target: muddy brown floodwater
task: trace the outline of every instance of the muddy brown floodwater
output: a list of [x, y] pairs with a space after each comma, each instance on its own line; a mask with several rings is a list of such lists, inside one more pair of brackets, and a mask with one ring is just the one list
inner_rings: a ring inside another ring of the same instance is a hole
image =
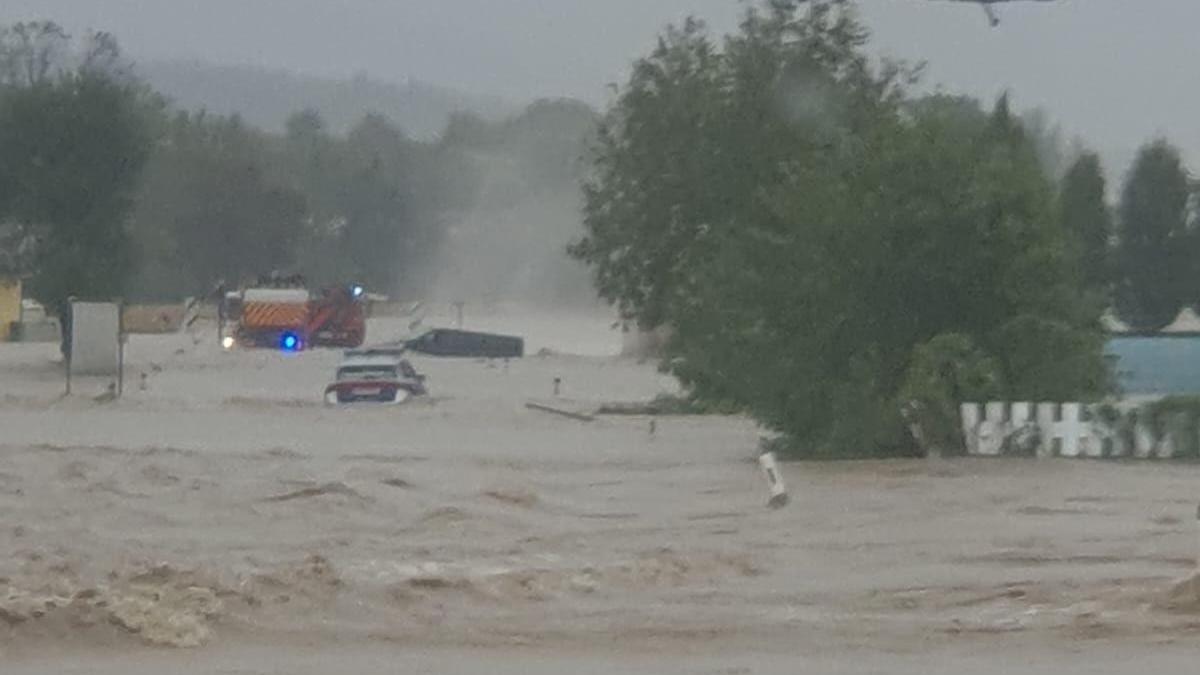
[[[508, 364], [415, 359], [433, 389], [430, 400], [392, 408], [330, 409], [319, 402], [337, 354], [220, 353], [205, 334], [133, 338], [129, 350], [130, 373], [148, 374], [122, 401], [104, 404], [91, 400], [107, 383], [84, 380], [72, 399], [60, 400], [53, 345], [0, 345], [0, 673], [11, 674], [289, 673], [797, 673], [1193, 673], [1200, 658], [1200, 597], [1187, 579], [1196, 569], [1200, 468], [1175, 464], [957, 460], [784, 465], [792, 505], [773, 512], [755, 459], [757, 429], [744, 419], [660, 418], [652, 436], [646, 417], [601, 418], [588, 423], [528, 410], [525, 401], [551, 399], [554, 378], [562, 379], [561, 404], [584, 410], [602, 402], [646, 399], [675, 387], [650, 365], [606, 355], [614, 340], [603, 320], [570, 324], [532, 316], [528, 324], [541, 330], [530, 346], [557, 350]], [[395, 326], [377, 321], [371, 329], [378, 338]], [[519, 325], [513, 317], [490, 317], [498, 327]]]

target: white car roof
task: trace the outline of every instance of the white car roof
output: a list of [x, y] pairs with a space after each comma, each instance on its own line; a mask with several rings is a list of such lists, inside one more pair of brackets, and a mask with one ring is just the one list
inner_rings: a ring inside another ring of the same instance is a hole
[[402, 360], [398, 357], [380, 356], [363, 357], [352, 357], [345, 359], [339, 364], [338, 368], [353, 367], [396, 368]]

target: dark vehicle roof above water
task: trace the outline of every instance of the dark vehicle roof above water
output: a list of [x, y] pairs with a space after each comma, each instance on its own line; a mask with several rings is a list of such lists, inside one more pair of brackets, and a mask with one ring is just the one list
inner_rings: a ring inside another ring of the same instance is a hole
[[503, 358], [518, 358], [524, 355], [524, 341], [521, 337], [443, 328], [435, 328], [408, 342], [408, 348], [415, 351], [438, 356], [449, 356]]

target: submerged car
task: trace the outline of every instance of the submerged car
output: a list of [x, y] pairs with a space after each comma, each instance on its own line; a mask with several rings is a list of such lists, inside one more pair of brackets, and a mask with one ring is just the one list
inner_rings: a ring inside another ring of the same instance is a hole
[[426, 395], [425, 376], [417, 372], [410, 362], [401, 356], [403, 350], [382, 349], [378, 350], [360, 350], [348, 352], [336, 372], [335, 381], [325, 388], [325, 401], [331, 404], [345, 404], [361, 402], [390, 403], [401, 403], [412, 397]]

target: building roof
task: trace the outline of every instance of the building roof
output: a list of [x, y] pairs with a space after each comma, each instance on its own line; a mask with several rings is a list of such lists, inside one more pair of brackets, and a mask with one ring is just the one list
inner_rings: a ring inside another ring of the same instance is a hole
[[1200, 316], [1190, 307], [1185, 307], [1171, 324], [1163, 328], [1160, 332], [1166, 334], [1200, 334]]
[[1105, 330], [1111, 334], [1122, 334], [1130, 332], [1130, 327], [1119, 318], [1114, 310], [1110, 309], [1104, 313], [1101, 319], [1102, 324]]

